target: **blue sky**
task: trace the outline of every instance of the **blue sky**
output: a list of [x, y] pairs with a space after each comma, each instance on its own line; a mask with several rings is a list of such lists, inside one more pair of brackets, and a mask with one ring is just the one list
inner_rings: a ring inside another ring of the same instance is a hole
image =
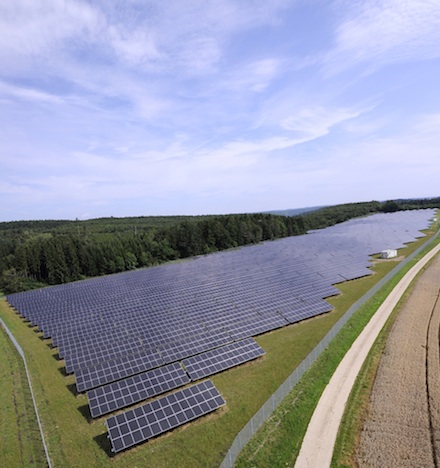
[[0, 221], [24, 219], [81, 219], [108, 216], [238, 213], [373, 200], [438, 196], [440, 165], [440, 2], [436, 0], [215, 0], [80, 0], [3, 0], [0, 7]]

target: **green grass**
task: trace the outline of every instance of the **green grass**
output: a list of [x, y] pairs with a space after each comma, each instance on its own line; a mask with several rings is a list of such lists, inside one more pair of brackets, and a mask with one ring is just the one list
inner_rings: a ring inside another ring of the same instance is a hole
[[0, 402], [0, 458], [2, 466], [15, 467], [32, 465], [37, 466], [45, 466], [45, 455], [29, 388], [23, 361], [12, 343], [3, 328], [0, 325]]
[[379, 363], [384, 349], [389, 332], [398, 314], [399, 308], [396, 308], [382, 330], [366, 359], [356, 380], [349, 397], [339, 429], [337, 438], [335, 445], [331, 466], [336, 467], [351, 467], [357, 464], [355, 459], [356, 451], [360, 438], [360, 433], [364, 419], [367, 415], [369, 399]]
[[[303, 438], [309, 422], [318, 401], [325, 387], [329, 381], [334, 371], [353, 342], [397, 283], [416, 261], [416, 259], [405, 267], [391, 280], [371, 299], [353, 315], [346, 325], [330, 344], [296, 386], [275, 411], [271, 418], [264, 424], [244, 449], [237, 460], [236, 465], [240, 467], [293, 466], [298, 455]], [[360, 284], [363, 280], [343, 284], [340, 288], [346, 292], [333, 300], [337, 307], [347, 303], [351, 305], [354, 301], [358, 288], [352, 286]], [[353, 428], [348, 424], [345, 431], [353, 436], [350, 432]], [[384, 269], [383, 265], [388, 265], [392, 262], [379, 264], [379, 268]], [[363, 388], [363, 384], [359, 383], [360, 391], [369, 391]], [[351, 424], [351, 415], [347, 415], [347, 421]], [[411, 246], [412, 252], [417, 246]], [[380, 348], [377, 352], [380, 358]], [[343, 464], [337, 466], [347, 466]]]
[[[90, 420], [86, 395], [75, 395], [73, 376], [64, 376], [64, 362], [56, 360], [56, 350], [51, 350], [49, 340], [44, 340], [11, 310], [4, 300], [0, 300], [0, 314], [25, 352], [53, 466], [97, 467], [105, 465], [123, 467], [144, 466], [171, 467], [219, 466], [235, 436], [251, 417], [300, 363], [355, 300], [359, 298], [394, 266], [394, 261], [375, 264], [375, 275], [339, 285], [342, 295], [328, 300], [335, 305], [335, 310], [328, 314], [260, 336], [257, 340], [267, 353], [263, 358], [212, 377], [214, 383], [226, 400], [227, 406], [212, 414], [142, 445], [114, 456], [110, 455], [110, 446], [106, 436], [105, 418]], [[292, 427], [279, 425], [290, 439], [295, 439], [294, 435], [308, 420], [307, 413], [295, 410], [297, 415]], [[317, 376], [321, 383], [313, 385], [316, 395], [325, 381], [325, 369], [335, 365], [337, 358], [328, 355], [322, 363]], [[299, 386], [292, 395], [299, 408], [309, 398], [305, 388]], [[404, 249], [409, 253], [426, 240], [425, 238]], [[9, 394], [10, 388], [0, 388], [1, 401]], [[258, 453], [264, 453], [268, 445], [264, 443]], [[276, 439], [272, 434], [270, 439], [277, 446]]]

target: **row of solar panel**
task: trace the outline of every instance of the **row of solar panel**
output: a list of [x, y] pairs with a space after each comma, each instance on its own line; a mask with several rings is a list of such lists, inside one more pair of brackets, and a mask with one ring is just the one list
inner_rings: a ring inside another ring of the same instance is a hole
[[[60, 317], [59, 310], [61, 307], [61, 305], [60, 304], [56, 304], [56, 308], [58, 316], [59, 317]], [[67, 308], [69, 315], [71, 311], [71, 310], [70, 306], [69, 308]], [[46, 314], [48, 309], [47, 308], [47, 303], [46, 306]], [[152, 299], [150, 296], [150, 300]]]
[[92, 297], [93, 297], [93, 296], [92, 295]]
[[[190, 319], [193, 317], [199, 319], [209, 317], [209, 311], [212, 309], [216, 317], [220, 311], [227, 312], [228, 308], [222, 305], [220, 307], [215, 305], [210, 308], [206, 308], [200, 311], [196, 309], [180, 316], [181, 317], [168, 314], [164, 310], [164, 316], [159, 319], [153, 324], [153, 328], [158, 328], [162, 327], [169, 328], [170, 320], [174, 323], [181, 321], [180, 327], [184, 326], [183, 318]], [[272, 297], [264, 295], [260, 300], [249, 300], [245, 297], [238, 303], [233, 303], [236, 310], [241, 304], [245, 306], [245, 310], [250, 307], [256, 307], [260, 305], [261, 310], [267, 310], [268, 307], [274, 307], [274, 300], [273, 293], [277, 292], [277, 288], [273, 288]], [[85, 329], [79, 328], [78, 332], [69, 330], [59, 335], [56, 334], [53, 339], [56, 344], [60, 343], [63, 339], [67, 340], [72, 332], [72, 337], [84, 335], [94, 335], [96, 330], [92, 329]], [[137, 320], [141, 323], [143, 317], [145, 323], [145, 314], [142, 318], [140, 314], [135, 316], [131, 315], [127, 312], [131, 318], [130, 322], [126, 324], [126, 330], [139, 330], [139, 325], [133, 322]], [[127, 333], [123, 328], [116, 328], [119, 324], [107, 321], [103, 323], [95, 324], [96, 329], [108, 328], [109, 325], [112, 325], [113, 333]], [[284, 294], [277, 293], [277, 299], [276, 303], [287, 301], [298, 306], [298, 301], [295, 301], [295, 296], [289, 295], [284, 290]], [[331, 286], [328, 286], [320, 292], [326, 295], [334, 295], [338, 292], [337, 289]], [[306, 300], [312, 300], [316, 299], [316, 291], [314, 291]], [[77, 326], [82, 325], [77, 322]], [[164, 330], [160, 330], [162, 334]], [[229, 306], [229, 312], [231, 307]]]
[[[69, 373], [74, 371], [83, 370], [111, 359], [124, 355], [145, 352], [156, 352], [151, 348], [142, 347], [135, 343], [125, 342], [123, 343], [115, 342], [110, 346], [108, 345], [100, 347], [96, 345], [92, 350], [84, 349], [85, 354], [66, 356], [66, 371]], [[172, 362], [223, 344], [232, 341], [231, 337], [222, 333], [222, 339], [219, 339], [219, 333], [214, 340], [215, 335], [212, 333], [202, 340], [199, 336], [190, 338], [186, 340], [176, 338], [168, 347], [162, 346], [157, 348], [163, 361], [165, 362]], [[250, 317], [247, 322], [243, 322], [239, 325], [235, 324], [232, 337], [236, 339], [253, 335], [255, 331], [262, 333], [262, 332], [286, 325], [287, 321], [278, 316], [263, 319], [256, 317]]]
[[[158, 353], [152, 353], [143, 352], [131, 355], [121, 356], [113, 360], [103, 362], [84, 369], [80, 369], [75, 372], [77, 390], [79, 393], [113, 382], [162, 366], [166, 364]], [[242, 342], [238, 342], [231, 345], [236, 347], [237, 355], [243, 354], [240, 351]], [[198, 359], [204, 359], [202, 353], [212, 349], [212, 346], [208, 346], [200, 351], [201, 357]], [[196, 354], [193, 348], [184, 355], [185, 358]], [[180, 357], [176, 361], [184, 358]]]
[[416, 234], [417, 234], [417, 233], [416, 232]]
[[[194, 302], [186, 304], [184, 297], [180, 298], [177, 308], [174, 309], [165, 301], [165, 310], [169, 313], [173, 313], [173, 311], [183, 312], [186, 308], [191, 312], [198, 308], [202, 311], [209, 307], [213, 307], [216, 305], [223, 305], [223, 307], [228, 307], [231, 301], [239, 305], [249, 301], [255, 303], [255, 298], [251, 293], [258, 290], [260, 299], [272, 295], [273, 298], [272, 286], [276, 286], [280, 291], [288, 292], [293, 296], [299, 296], [310, 291], [312, 287], [310, 284], [300, 287], [286, 287], [281, 283], [277, 283], [276, 280], [270, 280], [266, 279], [266, 288], [256, 286], [243, 292], [236, 292], [232, 295], [225, 292], [220, 303], [219, 299], [209, 302], [198, 301], [201, 303]], [[78, 324], [78, 317], [71, 317], [68, 321], [67, 319], [60, 325], [54, 322], [51, 326], [43, 323], [38, 326], [44, 331], [45, 338], [54, 335], [58, 330], [62, 332], [71, 327], [76, 327]], [[119, 304], [106, 307], [106, 322], [110, 322], [111, 318], [123, 317]], [[329, 283], [321, 286], [316, 280], [313, 289], [318, 292], [322, 293], [322, 298], [329, 294], [333, 294], [335, 290], [326, 291], [330, 288]], [[124, 309], [126, 314], [142, 315], [149, 314], [149, 308], [145, 307], [142, 309], [136, 310], [128, 308]], [[95, 313], [86, 316], [85, 324], [93, 321], [101, 322], [103, 318]], [[363, 275], [368, 274], [368, 271], [362, 271]], [[112, 309], [116, 312], [112, 315]]]
[[126, 355], [146, 352], [159, 355], [164, 363], [169, 363], [202, 351], [233, 341], [230, 335], [220, 330], [202, 333], [188, 337], [176, 335], [172, 341], [159, 344], [152, 342], [143, 346], [135, 341], [118, 342], [113, 342], [111, 346], [98, 346], [95, 341], [93, 346], [84, 349], [85, 354], [69, 354], [64, 357], [66, 364], [66, 373], [75, 372], [79, 370], [83, 370], [106, 361]]
[[[156, 296], [149, 293], [147, 287], [144, 291], [140, 290], [135, 292], [135, 296], [127, 298], [122, 295], [122, 297], [112, 298], [112, 300], [123, 300], [126, 302], [136, 304], [136, 297], [148, 296], [152, 305], [156, 303], [160, 306], [164, 305], [161, 299], [164, 297], [163, 292], [159, 289]], [[267, 278], [268, 274], [275, 273], [279, 275], [283, 272], [281, 266], [271, 269], [267, 267], [263, 273], [257, 275], [252, 271], [252, 275], [241, 279], [245, 286], [241, 289], [247, 289], [246, 284], [264, 283]], [[57, 317], [62, 317], [64, 309], [67, 314], [76, 308], [81, 309], [76, 302], [71, 304], [64, 302], [60, 303], [52, 298], [54, 311], [57, 312]], [[174, 288], [174, 292], [179, 291], [189, 298], [198, 296], [200, 291], [200, 284], [204, 285], [204, 281], [198, 282], [197, 287], [192, 289], [187, 287], [187, 280], [180, 288]], [[225, 286], [229, 287], [231, 283], [235, 282], [237, 278], [234, 277], [229, 279], [223, 279], [218, 285], [222, 287], [216, 288], [210, 283], [210, 290], [213, 291], [216, 289], [222, 290]], [[304, 271], [300, 278], [297, 278], [299, 283], [307, 283], [309, 279], [316, 275], [316, 269], [312, 269], [312, 272], [308, 273]], [[335, 267], [335, 260], [329, 260], [329, 264], [324, 266], [324, 268], [320, 271], [324, 271], [331, 266]], [[47, 299], [52, 297], [50, 294], [46, 297], [42, 297], [39, 301], [41, 306]], [[50, 312], [51, 302], [43, 313], [47, 315]], [[102, 302], [95, 303], [94, 310], [98, 310]], [[65, 294], [75, 295], [76, 291], [64, 291]], [[308, 263], [309, 267], [315, 263], [309, 259]], [[129, 285], [126, 285], [126, 291], [130, 290]], [[300, 265], [295, 264], [295, 267], [299, 269]], [[86, 307], [92, 304], [84, 304]], [[37, 301], [34, 301], [37, 306]], [[93, 304], [95, 301], [91, 301]]]
[[[60, 347], [60, 355], [64, 346], [69, 346], [69, 342], [72, 342], [74, 346], [78, 346], [78, 341], [88, 336], [96, 336], [96, 332], [105, 332], [105, 336], [110, 340], [110, 335], [115, 335], [115, 338], [120, 339], [128, 335], [133, 334], [140, 337], [144, 330], [157, 330], [161, 335], [165, 335], [170, 328], [170, 324], [183, 328], [185, 324], [182, 319], [186, 317], [186, 325], [197, 319], [199, 323], [191, 323], [194, 329], [200, 329], [200, 320], [207, 324], [206, 318], [222, 316], [221, 311], [217, 308], [212, 308], [212, 315], [210, 312], [211, 308], [204, 311], [194, 311], [183, 316], [182, 318], [166, 315], [151, 326], [147, 326], [145, 322], [145, 317], [137, 316], [131, 316], [130, 323], [123, 329], [121, 324], [117, 323], [107, 324], [109, 323], [90, 324], [90, 327], [86, 329], [81, 327], [76, 330], [70, 330], [64, 334], [56, 334], [53, 338], [54, 345]], [[297, 307], [301, 305], [301, 302], [292, 298], [284, 300], [283, 297], [279, 297], [275, 303], [269, 303], [269, 298], [263, 300], [258, 303], [257, 301], [243, 301], [242, 307], [235, 304], [232, 310], [244, 310], [257, 310], [263, 313], [270, 312], [277, 309], [277, 305], [281, 303]], [[308, 301], [315, 301], [316, 297], [312, 296], [303, 302], [306, 307]], [[337, 292], [334, 287], [327, 291], [333, 295]], [[222, 314], [231, 313], [231, 307], [228, 312], [225, 307]], [[275, 287], [273, 292], [277, 293]]]
[[209, 413], [225, 405], [225, 401], [210, 379], [187, 388], [182, 389], [136, 408], [115, 416], [108, 418], [106, 422], [113, 452], [119, 452], [132, 446], [148, 440], [161, 434]]
[[250, 337], [249, 339], [238, 342], [197, 355], [182, 361], [182, 365], [174, 363], [93, 389], [87, 392], [91, 416], [95, 418], [161, 394], [184, 385], [190, 382], [198, 380], [244, 363], [262, 356], [266, 352]]
[[[100, 351], [95, 349], [88, 353], [86, 362], [81, 363], [79, 359], [75, 360], [75, 356], [66, 358], [67, 365], [65, 369], [69, 372], [89, 367], [107, 360], [111, 360], [122, 355], [135, 353], [137, 352], [142, 353], [145, 351], [143, 347], [126, 341], [125, 346], [122, 350], [105, 350]], [[286, 322], [282, 320], [274, 323], [273, 319], [266, 323], [256, 323], [253, 320], [251, 325], [242, 323], [240, 327], [235, 327], [235, 333], [232, 338], [237, 339], [270, 330], [286, 324]], [[171, 362], [177, 359], [181, 359], [198, 351], [202, 351], [206, 348], [202, 347], [197, 349], [192, 341], [184, 346], [174, 346], [172, 351], [167, 354], [164, 360], [166, 362]], [[301, 313], [287, 314], [287, 318], [291, 321], [298, 321], [298, 319], [309, 315], [300, 310]], [[84, 344], [80, 342], [81, 347], [84, 352]], [[322, 311], [330, 310], [327, 306]], [[60, 355], [64, 354], [61, 350]], [[318, 312], [320, 314], [321, 308]]]
[[[153, 333], [142, 334], [142, 324], [136, 325], [135, 334], [131, 335], [119, 330], [112, 331], [101, 329], [103, 333], [88, 340], [89, 345], [85, 345], [81, 339], [73, 339], [72, 341], [58, 344], [60, 357], [66, 357], [67, 371], [69, 372], [79, 368], [88, 367], [81, 364], [81, 357], [92, 358], [94, 354], [105, 352], [106, 342], [113, 348], [116, 337], [118, 346], [125, 348], [120, 352], [113, 351], [117, 354], [108, 354], [112, 356], [143, 350], [147, 342], [150, 347], [179, 343], [188, 338], [204, 335], [209, 336], [209, 340], [215, 344], [216, 337], [212, 334], [213, 326], [227, 328], [228, 324], [233, 324], [235, 329], [240, 319], [236, 318], [227, 321], [221, 318], [217, 322], [209, 320], [210, 331], [198, 324], [194, 324], [192, 332], [187, 335], [179, 330], [179, 334], [176, 338], [176, 324], [168, 324], [163, 330], [159, 330], [159, 342]], [[307, 303], [296, 302], [293, 312], [291, 306], [287, 308], [282, 306], [276, 308], [276, 313], [289, 317], [289, 321], [299, 321], [294, 318], [310, 310], [315, 310], [320, 313], [322, 309], [321, 304], [325, 304], [325, 311], [331, 310], [327, 303], [314, 301]], [[262, 316], [254, 315], [245, 315], [241, 318], [242, 324], [246, 327], [249, 320], [257, 323], [261, 321], [266, 322], [269, 315], [270, 326], [281, 326], [286, 324], [285, 320], [272, 314], [270, 310], [266, 310]], [[222, 332], [220, 340], [222, 341], [231, 339]], [[88, 363], [97, 363], [103, 359], [90, 359]], [[79, 363], [75, 366], [75, 358]], [[210, 317], [207, 313], [205, 320]]]
[[[184, 324], [183, 317], [204, 318], [203, 312], [211, 310], [218, 312], [222, 311], [226, 312], [233, 307], [234, 309], [251, 307], [257, 310], [265, 311], [268, 307], [273, 306], [273, 295], [271, 302], [268, 295], [263, 295], [260, 301], [252, 300], [246, 300], [246, 297], [239, 301], [234, 301], [227, 305], [214, 305], [200, 309], [194, 308], [186, 314], [184, 308], [178, 313], [183, 315], [174, 314], [170, 311], [165, 311], [166, 315], [157, 319], [157, 328], [166, 326], [169, 320], [180, 321]], [[81, 327], [82, 324], [85, 330], [77, 332], [78, 335], [94, 334], [87, 326], [91, 327], [95, 326], [98, 329], [111, 327], [115, 328], [115, 324], [109, 320], [92, 323], [89, 318], [83, 324], [77, 320], [75, 327]], [[320, 288], [316, 287], [312, 299], [327, 297], [331, 295], [335, 295], [336, 291], [333, 287]], [[69, 337], [69, 333], [72, 333], [70, 328], [54, 334], [54, 342], [58, 342]], [[300, 299], [308, 300], [308, 294], [310, 297], [310, 291], [304, 291], [304, 294], [290, 296], [291, 302], [296, 297]], [[283, 294], [279, 294], [279, 300], [275, 302], [289, 300], [285, 290]], [[141, 320], [141, 314], [134, 315], [127, 311], [127, 315], [134, 320]], [[134, 325], [130, 322], [127, 329], [135, 329]], [[278, 288], [273, 288], [272, 294], [277, 291]], [[120, 330], [121, 334], [124, 331]], [[45, 333], [46, 339], [48, 337]]]

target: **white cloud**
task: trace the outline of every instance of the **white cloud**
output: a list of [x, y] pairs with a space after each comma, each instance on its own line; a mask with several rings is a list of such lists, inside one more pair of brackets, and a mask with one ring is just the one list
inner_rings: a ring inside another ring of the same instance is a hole
[[242, 64], [235, 68], [229, 73], [224, 81], [220, 82], [220, 88], [235, 92], [246, 93], [250, 91], [253, 92], [261, 92], [267, 89], [271, 83], [283, 69], [283, 60], [276, 58], [265, 58], [248, 63]]
[[24, 100], [51, 104], [61, 104], [65, 101], [61, 98], [53, 94], [38, 90], [30, 88], [22, 87], [13, 85], [0, 81], [0, 93], [5, 95], [11, 97], [19, 98]]
[[[254, 210], [279, 207], [281, 199], [285, 206], [325, 203], [331, 197], [332, 202], [357, 201], [405, 196], [429, 196], [427, 192], [437, 185], [438, 149], [440, 142], [435, 126], [438, 116], [426, 115], [421, 122], [392, 136], [351, 142], [335, 142], [326, 148], [324, 158], [318, 154], [306, 158], [304, 146], [296, 147], [297, 138], [274, 137], [258, 140], [234, 140], [210, 149], [206, 147], [191, 151], [185, 138], [180, 136], [161, 151], [155, 151], [134, 155], [105, 156], [91, 152], [77, 153], [57, 166], [55, 161], [45, 161], [48, 167], [54, 164], [48, 177], [23, 174], [13, 182], [9, 180], [3, 188], [5, 196], [26, 201], [30, 196], [44, 206], [56, 200], [58, 204], [73, 202], [81, 203], [90, 210], [96, 206], [107, 206], [110, 214], [116, 212], [110, 207], [129, 200], [176, 199], [176, 211], [180, 205], [177, 200], [195, 197], [209, 206], [209, 199], [229, 201], [229, 208], [224, 205], [223, 211], [237, 212], [249, 210], [250, 203], [256, 203]], [[275, 157], [286, 150], [291, 153], [291, 157]], [[34, 161], [37, 167], [43, 161]], [[138, 214], [147, 214], [139, 208]], [[188, 213], [189, 209], [179, 208]]]
[[154, 36], [152, 32], [148, 30], [140, 28], [134, 31], [130, 31], [122, 25], [115, 26], [111, 25], [108, 30], [108, 36], [117, 56], [122, 62], [126, 62], [130, 65], [134, 65], [138, 66], [147, 61], [156, 61], [161, 59], [162, 55], [158, 50]]
[[91, 35], [99, 34], [102, 24], [102, 18], [98, 11], [85, 2], [72, 0], [41, 0], [37, 1], [29, 0], [15, 0], [0, 3], [0, 56], [6, 56], [12, 59], [14, 55], [35, 56], [42, 55], [48, 57], [51, 52], [65, 46], [65, 41], [76, 39], [84, 40]]
[[365, 64], [371, 67], [377, 67], [392, 63], [415, 61], [440, 57], [440, 50], [438, 46], [440, 39], [440, 3], [436, 0], [413, 0], [409, 1], [395, 0], [385, 0], [377, 1], [365, 0], [361, 2], [345, 2], [337, 6], [346, 10], [345, 18], [336, 31], [336, 44], [324, 60], [325, 70], [330, 73], [340, 72], [361, 63]]
[[437, 136], [440, 128], [440, 113], [436, 113], [432, 114], [428, 114], [417, 117], [417, 122], [415, 128], [416, 133], [423, 135], [423, 136], [428, 135]]
[[347, 109], [325, 109], [319, 106], [299, 110], [295, 114], [283, 119], [279, 124], [285, 129], [294, 132], [298, 135], [305, 141], [314, 139], [328, 134], [331, 128], [336, 125], [347, 120], [355, 118], [362, 114], [363, 111], [359, 110], [355, 111]]
[[173, 59], [176, 60], [175, 65], [180, 65], [187, 75], [196, 75], [214, 72], [219, 61], [220, 61], [222, 54], [221, 47], [218, 40], [216, 38], [203, 35], [202, 36], [187, 38], [184, 42], [177, 45], [174, 49]]
[[131, 66], [145, 67], [145, 62], [152, 61], [156, 67], [162, 62], [161, 67], [175, 67], [179, 64], [186, 72], [205, 71], [211, 67], [221, 58], [223, 48], [231, 36], [236, 32], [273, 22], [279, 12], [290, 6], [288, 2], [279, 0], [268, 3], [258, 0], [243, 3], [230, 0], [213, 1], [197, 0], [184, 1], [176, 0], [164, 3], [156, 1], [112, 3], [106, 2], [89, 2], [82, 0], [14, 0], [14, 2], [0, 2], [0, 58], [18, 62], [20, 57], [43, 58], [55, 66], [54, 54], [70, 61], [69, 55], [77, 45], [86, 44], [102, 55], [103, 59], [110, 60], [112, 51], [116, 60]]

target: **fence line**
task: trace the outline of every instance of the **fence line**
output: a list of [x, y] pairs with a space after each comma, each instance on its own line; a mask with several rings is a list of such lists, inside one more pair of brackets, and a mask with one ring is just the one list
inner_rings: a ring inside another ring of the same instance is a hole
[[404, 260], [400, 263], [372, 287], [366, 294], [356, 301], [334, 325], [324, 337], [280, 386], [269, 398], [241, 430], [235, 438], [219, 468], [232, 468], [240, 452], [262, 425], [272, 414], [276, 408], [281, 402], [293, 389], [304, 374], [316, 360], [337, 334], [358, 309], [362, 306], [377, 293], [382, 286], [383, 286], [419, 253], [423, 249], [434, 241], [440, 235], [440, 229], [431, 239], [423, 244]]
[[44, 435], [42, 427], [34, 394], [29, 373], [25, 356], [23, 351], [21, 347], [18, 343], [13, 335], [4, 322], [0, 316], [0, 323], [6, 332], [15, 347], [20, 355], [23, 361], [30, 390], [39, 428], [40, 433], [46, 457], [47, 463], [49, 468], [51, 468], [51, 463], [47, 447], [45, 441]]

